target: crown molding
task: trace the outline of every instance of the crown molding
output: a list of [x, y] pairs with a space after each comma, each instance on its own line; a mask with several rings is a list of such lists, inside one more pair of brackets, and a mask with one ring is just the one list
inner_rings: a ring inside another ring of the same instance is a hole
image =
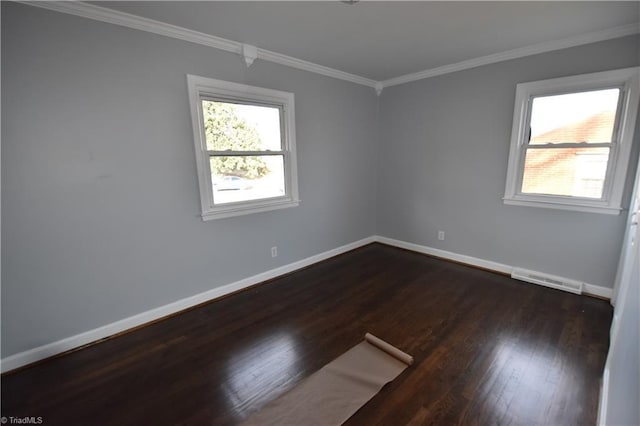
[[588, 44], [622, 37], [640, 33], [640, 22], [635, 23], [563, 39], [537, 44], [480, 57], [401, 76], [382, 81], [383, 87], [388, 87], [402, 84], [477, 67], [519, 58]]
[[293, 57], [264, 49], [258, 48], [258, 58], [268, 61], [291, 67], [315, 73], [326, 76], [351, 82], [369, 87], [374, 88], [378, 82], [374, 80], [321, 65]]
[[[256, 58], [298, 69], [374, 88], [379, 97], [384, 88], [500, 62], [538, 54], [622, 37], [640, 33], [640, 22], [630, 24], [568, 38], [533, 45], [467, 60], [393, 78], [382, 81], [378, 81], [342, 71], [265, 49], [257, 48]], [[131, 14], [110, 9], [79, 1], [37, 1], [17, 0], [16, 3], [37, 7], [156, 34], [218, 49], [244, 56], [245, 50], [243, 43], [219, 37]]]
[[82, 2], [34, 1], [19, 0], [15, 2], [32, 6], [103, 22], [165, 36], [238, 54], [242, 54], [242, 43], [218, 37], [150, 19]]
[[[15, 2], [58, 12], [82, 17], [177, 39], [238, 54], [244, 56], [243, 43], [219, 37], [131, 14], [110, 9], [83, 2], [33, 1], [19, 0]], [[374, 88], [377, 82], [374, 80], [282, 54], [257, 47], [257, 58], [267, 61], [310, 72]]]

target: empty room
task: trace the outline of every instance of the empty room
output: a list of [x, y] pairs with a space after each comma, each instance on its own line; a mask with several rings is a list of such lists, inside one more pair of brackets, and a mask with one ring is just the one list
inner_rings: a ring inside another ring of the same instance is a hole
[[461, 2], [331, 1], [312, 2], [228, 1], [1, 2], [1, 423], [61, 425], [640, 425], [640, 211], [640, 119], [640, 1]]

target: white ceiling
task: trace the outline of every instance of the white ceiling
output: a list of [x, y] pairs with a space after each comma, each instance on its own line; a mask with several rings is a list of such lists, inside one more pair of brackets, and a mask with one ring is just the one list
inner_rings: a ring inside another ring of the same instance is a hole
[[115, 2], [93, 2], [98, 5], [259, 47], [379, 81], [478, 57], [640, 22], [640, 1], [612, 2], [593, 2], [589, 1], [553, 2], [381, 2], [364, 0], [351, 6], [338, 1], [310, 2], [176, 2], [171, 1]]

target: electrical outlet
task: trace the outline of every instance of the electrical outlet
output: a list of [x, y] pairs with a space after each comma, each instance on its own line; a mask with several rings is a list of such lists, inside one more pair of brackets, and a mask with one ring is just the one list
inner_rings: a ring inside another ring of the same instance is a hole
[[444, 241], [445, 237], [445, 232], [443, 231], [438, 231], [438, 240], [443, 241]]
[[278, 254], [277, 247], [275, 246], [273, 247], [271, 247], [271, 257], [274, 258], [278, 256]]

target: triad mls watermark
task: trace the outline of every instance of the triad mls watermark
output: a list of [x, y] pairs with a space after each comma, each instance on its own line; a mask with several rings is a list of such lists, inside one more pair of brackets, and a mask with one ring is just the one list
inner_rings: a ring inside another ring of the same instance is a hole
[[0, 424], [5, 425], [5, 424], [12, 425], [37, 425], [44, 424], [44, 418], [41, 416], [25, 416], [21, 417], [9, 416], [2, 416], [0, 419]]

